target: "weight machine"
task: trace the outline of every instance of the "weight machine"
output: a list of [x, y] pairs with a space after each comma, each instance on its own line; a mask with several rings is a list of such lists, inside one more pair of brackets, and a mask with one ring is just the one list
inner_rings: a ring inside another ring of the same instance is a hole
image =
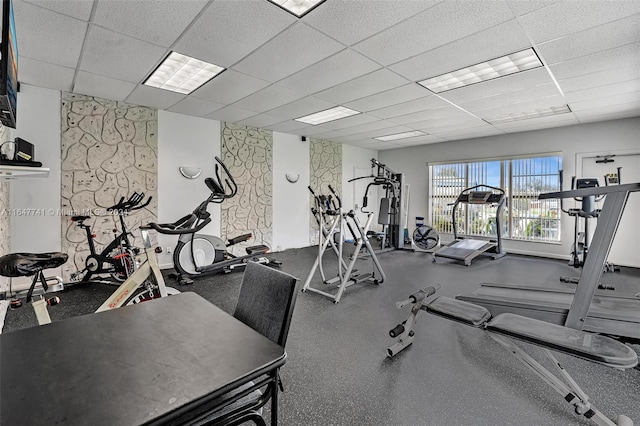
[[[362, 179], [373, 179], [367, 186], [362, 201], [361, 211], [367, 214], [371, 213], [364, 209], [368, 208], [369, 191], [371, 187], [381, 187], [384, 191], [384, 195], [380, 200], [380, 204], [378, 218], [378, 224], [383, 225], [383, 232], [379, 235], [382, 241], [381, 246], [381, 250], [390, 249], [411, 249], [404, 246], [410, 244], [404, 233], [404, 226], [401, 219], [406, 216], [406, 207], [403, 202], [403, 186], [405, 182], [404, 174], [396, 172], [384, 164], [375, 159], [371, 159], [372, 172], [370, 176], [357, 177], [349, 180], [351, 182]], [[374, 235], [377, 233], [369, 231], [369, 236]]]

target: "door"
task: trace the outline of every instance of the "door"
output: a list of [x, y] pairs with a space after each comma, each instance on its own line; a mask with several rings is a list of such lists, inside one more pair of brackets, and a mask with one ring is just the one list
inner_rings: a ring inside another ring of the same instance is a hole
[[[635, 192], [630, 195], [621, 219], [608, 259], [612, 264], [623, 266], [640, 267], [640, 224], [637, 220], [640, 216], [640, 192]], [[603, 160], [603, 157], [590, 156], [582, 158], [582, 177], [597, 177], [601, 186], [605, 186], [604, 175], [617, 172], [617, 167], [622, 167], [621, 174], [622, 183], [629, 183], [640, 182], [640, 154], [631, 154], [629, 155], [617, 155], [611, 158], [612, 162], [604, 163], [595, 163], [599, 160]], [[601, 201], [598, 207], [602, 207]]]

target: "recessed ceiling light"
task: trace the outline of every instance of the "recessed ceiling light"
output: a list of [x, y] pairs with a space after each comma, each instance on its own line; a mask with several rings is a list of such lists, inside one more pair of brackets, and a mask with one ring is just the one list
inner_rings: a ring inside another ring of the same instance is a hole
[[411, 132], [407, 132], [389, 135], [374, 138], [374, 139], [382, 141], [389, 141], [414, 137], [422, 135], [426, 135], [426, 133], [419, 131], [409, 131]]
[[194, 91], [220, 73], [224, 68], [175, 52], [171, 52], [165, 59], [147, 79], [143, 84], [153, 87], [164, 89], [184, 94], [188, 94]]
[[529, 119], [562, 114], [571, 112], [570, 106], [566, 105], [552, 107], [548, 108], [538, 109], [532, 112], [528, 112], [514, 113], [502, 116], [491, 118], [484, 119], [491, 124], [499, 124]]
[[440, 93], [457, 88], [509, 75], [531, 69], [537, 68], [543, 66], [533, 48], [530, 48], [525, 50], [474, 65], [434, 77], [419, 82], [417, 83], [436, 93]]
[[324, 1], [325, 0], [268, 0], [270, 1], [296, 16], [296, 17], [300, 18]]
[[340, 106], [322, 111], [302, 117], [294, 119], [297, 121], [313, 125], [321, 124], [361, 113], [357, 111], [347, 108]]

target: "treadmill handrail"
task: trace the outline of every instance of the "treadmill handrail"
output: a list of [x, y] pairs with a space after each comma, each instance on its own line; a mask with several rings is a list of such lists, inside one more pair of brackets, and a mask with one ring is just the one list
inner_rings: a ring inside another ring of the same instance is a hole
[[568, 198], [583, 197], [593, 195], [604, 195], [617, 192], [633, 192], [640, 191], [640, 181], [635, 183], [600, 187], [587, 188], [576, 190], [543, 193], [539, 195], [539, 199]]

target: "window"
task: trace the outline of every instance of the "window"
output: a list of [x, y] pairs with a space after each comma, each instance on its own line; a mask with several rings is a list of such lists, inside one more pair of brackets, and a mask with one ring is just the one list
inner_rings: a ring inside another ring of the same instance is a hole
[[[561, 167], [561, 154], [548, 154], [534, 157], [526, 157], [441, 164], [430, 164], [431, 197], [430, 202], [431, 225], [440, 233], [453, 233], [452, 206], [458, 195], [463, 189], [477, 185], [487, 185], [504, 189], [508, 197], [501, 220], [503, 238], [519, 240], [545, 242], [560, 242], [560, 209], [558, 200], [538, 200], [539, 193], [559, 191], [559, 177], [558, 172]], [[481, 204], [462, 204], [458, 207], [456, 222], [458, 233], [467, 235], [496, 236], [496, 206]]]

